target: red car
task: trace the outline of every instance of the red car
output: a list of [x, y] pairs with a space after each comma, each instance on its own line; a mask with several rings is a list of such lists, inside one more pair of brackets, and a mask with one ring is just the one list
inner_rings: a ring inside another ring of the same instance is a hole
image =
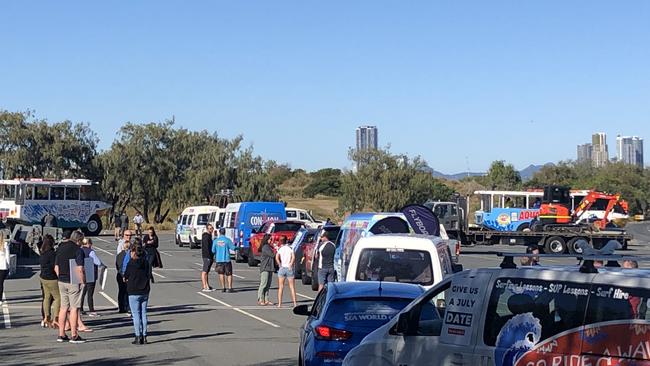
[[260, 250], [262, 238], [267, 234], [271, 235], [270, 243], [275, 253], [279, 247], [280, 238], [284, 235], [287, 239], [287, 243], [291, 243], [293, 241], [296, 234], [300, 229], [304, 227], [303, 223], [299, 221], [277, 221], [264, 223], [255, 233], [250, 236], [250, 241], [248, 260], [248, 264], [251, 266], [255, 266], [259, 264], [261, 254]]

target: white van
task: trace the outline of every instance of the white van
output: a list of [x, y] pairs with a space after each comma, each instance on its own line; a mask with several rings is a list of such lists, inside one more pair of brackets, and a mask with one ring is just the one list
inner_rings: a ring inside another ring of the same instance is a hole
[[176, 229], [176, 244], [180, 246], [188, 244], [190, 248], [199, 248], [201, 245], [201, 237], [206, 228], [207, 224], [212, 223], [214, 226], [214, 222], [218, 220], [219, 212], [223, 210], [216, 206], [194, 206], [184, 209], [178, 219]]
[[418, 284], [428, 288], [433, 286], [460, 266], [454, 264], [448, 241], [439, 237], [413, 234], [382, 234], [362, 238], [358, 241], [353, 250], [345, 280], [346, 282], [365, 281], [385, 281]]
[[439, 283], [406, 307], [388, 323], [367, 336], [360, 345], [348, 353], [343, 364], [368, 366], [389, 365], [433, 365], [559, 366], [650, 365], [650, 269], [625, 269], [609, 267], [587, 270], [573, 266], [558, 267], [528, 267], [509, 269], [493, 268], [468, 270], [453, 275]]

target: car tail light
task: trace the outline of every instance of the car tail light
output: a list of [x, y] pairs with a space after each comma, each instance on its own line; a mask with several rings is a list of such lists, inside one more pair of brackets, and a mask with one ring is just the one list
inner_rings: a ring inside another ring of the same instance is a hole
[[331, 351], [320, 351], [322, 352], [317, 352], [315, 356], [318, 358], [325, 359], [339, 359], [343, 358], [343, 354], [342, 356], [339, 352]]
[[352, 333], [348, 331], [333, 328], [326, 326], [320, 325], [315, 328], [315, 332], [316, 338], [322, 340], [341, 341], [350, 339], [352, 337]]

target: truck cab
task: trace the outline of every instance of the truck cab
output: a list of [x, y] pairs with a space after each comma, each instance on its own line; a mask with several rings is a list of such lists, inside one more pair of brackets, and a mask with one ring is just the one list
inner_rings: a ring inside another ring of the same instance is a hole
[[286, 214], [288, 220], [301, 221], [307, 228], [311, 228], [316, 229], [323, 225], [323, 221], [316, 220], [311, 213], [306, 210], [298, 208], [288, 207], [285, 208]]

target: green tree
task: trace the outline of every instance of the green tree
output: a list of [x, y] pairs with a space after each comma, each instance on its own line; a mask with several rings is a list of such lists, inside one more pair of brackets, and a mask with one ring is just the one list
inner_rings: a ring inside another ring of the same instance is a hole
[[309, 185], [306, 186], [303, 191], [303, 195], [306, 197], [312, 198], [319, 194], [335, 197], [340, 196], [341, 182], [341, 170], [329, 168], [325, 168], [311, 173], [310, 176], [312, 179]]
[[418, 157], [412, 159], [404, 155], [393, 155], [387, 150], [379, 150], [357, 151], [350, 151], [350, 160], [357, 162], [357, 172], [350, 171], [343, 174], [339, 202], [339, 210], [346, 212], [352, 212], [369, 209], [376, 211], [395, 211], [408, 204], [415, 203], [423, 203], [430, 199], [449, 200], [453, 190], [424, 170], [426, 163]]
[[483, 179], [484, 185], [494, 190], [513, 190], [521, 188], [522, 179], [519, 173], [512, 164], [507, 164], [502, 160], [498, 161], [494, 161], [491, 165], [486, 175]]

